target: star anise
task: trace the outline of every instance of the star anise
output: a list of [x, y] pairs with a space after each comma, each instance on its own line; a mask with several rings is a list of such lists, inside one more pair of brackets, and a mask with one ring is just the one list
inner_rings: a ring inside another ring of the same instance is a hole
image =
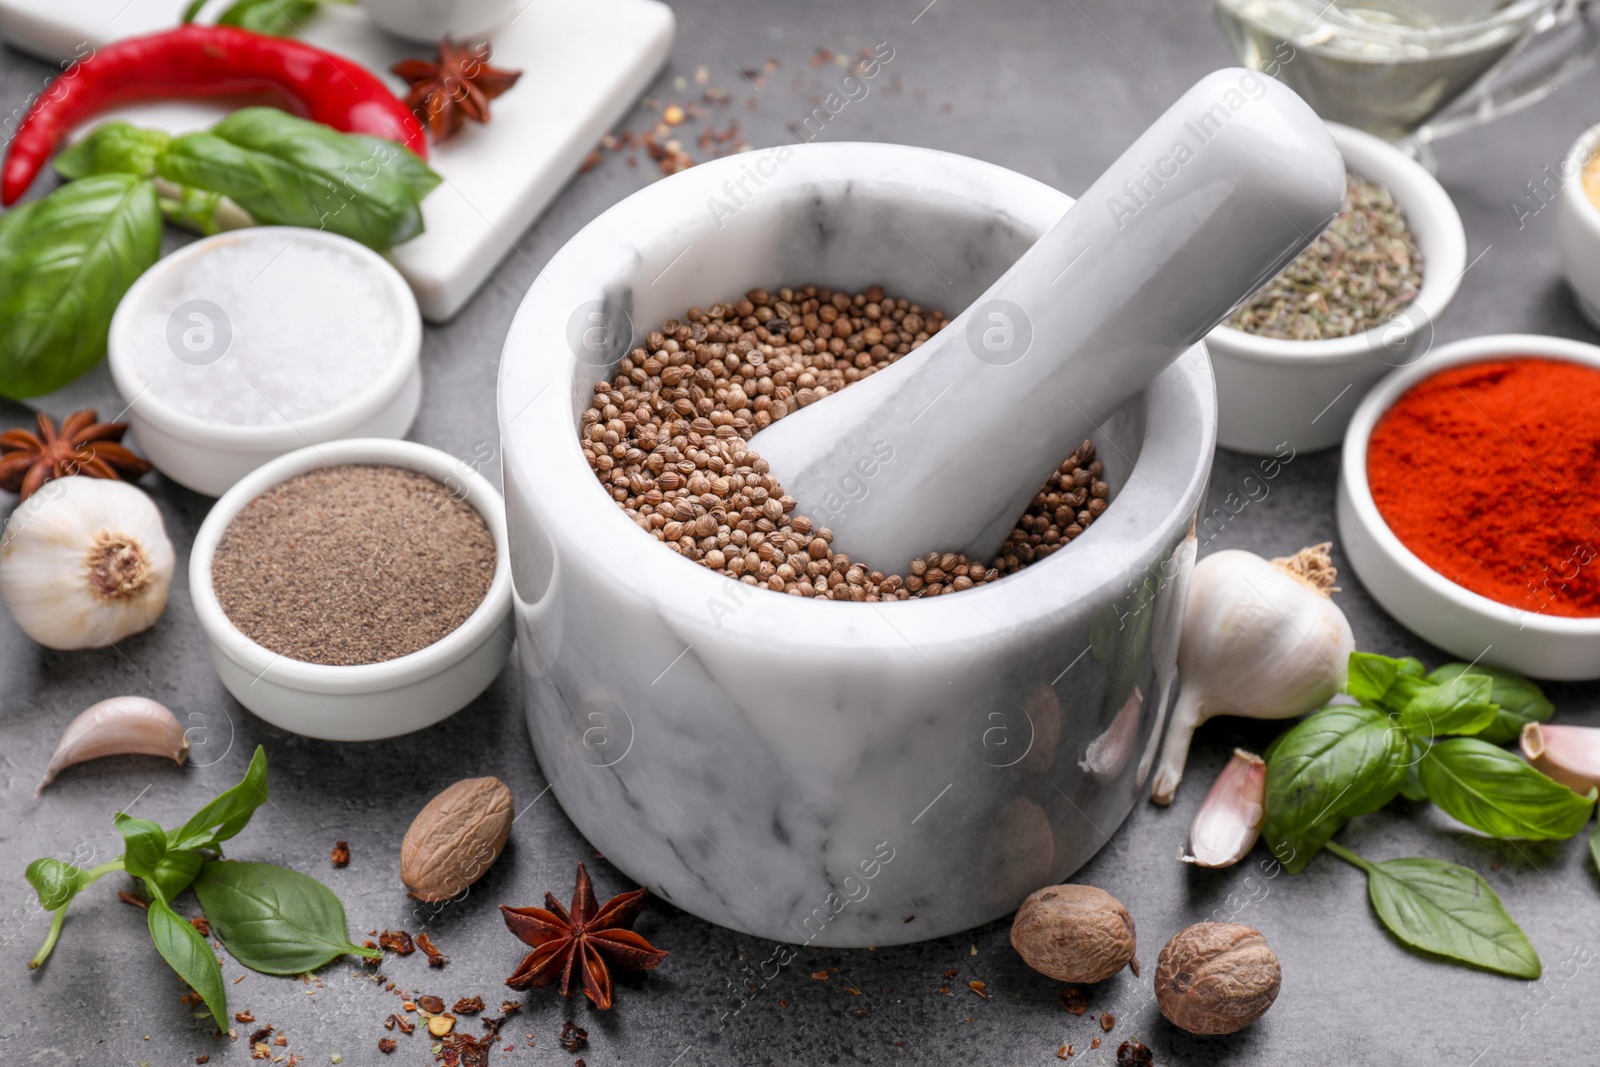
[[574, 968], [581, 968], [584, 991], [598, 1009], [609, 1009], [614, 1001], [609, 967], [625, 971], [653, 970], [669, 953], [656, 949], [630, 927], [642, 910], [647, 890], [642, 888], [614, 897], [602, 907], [598, 906], [588, 874], [580, 862], [570, 912], [547, 892], [545, 908], [500, 906], [507, 926], [519, 939], [533, 948], [505, 984], [517, 990], [549, 986], [559, 975], [563, 997], [571, 994]]
[[125, 423], [99, 423], [95, 409], [87, 409], [68, 415], [58, 431], [52, 419], [42, 412], [37, 415], [37, 434], [17, 428], [0, 433], [0, 488], [19, 493], [23, 501], [50, 480], [79, 474], [106, 479], [136, 479], [152, 469], [148, 462], [119, 443], [128, 428]]
[[486, 41], [471, 43], [457, 42], [447, 37], [439, 41], [439, 60], [407, 59], [393, 65], [391, 70], [407, 81], [410, 87], [404, 102], [426, 126], [435, 141], [443, 141], [459, 131], [466, 117], [483, 124], [490, 120], [489, 101], [510, 90], [522, 73], [488, 66], [492, 46]]

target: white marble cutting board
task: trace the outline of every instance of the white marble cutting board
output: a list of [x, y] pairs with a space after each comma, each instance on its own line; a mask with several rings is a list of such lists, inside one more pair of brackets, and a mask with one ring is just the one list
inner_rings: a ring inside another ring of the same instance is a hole
[[[628, 111], [664, 63], [675, 33], [671, 9], [656, 0], [532, 0], [515, 19], [492, 34], [495, 66], [524, 71], [518, 85], [493, 103], [493, 122], [486, 126], [472, 124], [442, 146], [431, 146], [430, 163], [445, 181], [423, 203], [426, 233], [394, 249], [391, 258], [413, 288], [425, 319], [439, 323], [455, 315], [514, 246], [514, 242], [551, 202], [601, 136]], [[123, 37], [156, 32], [177, 25], [184, 0], [0, 0], [0, 31], [6, 43], [56, 64]], [[358, 7], [331, 3], [305, 25], [304, 39], [362, 62], [401, 92], [405, 83], [387, 72], [393, 61], [409, 56], [432, 56], [430, 46], [396, 39], [376, 28]], [[204, 127], [215, 121], [223, 109], [204, 104], [164, 103], [119, 109], [105, 114], [178, 132]]]

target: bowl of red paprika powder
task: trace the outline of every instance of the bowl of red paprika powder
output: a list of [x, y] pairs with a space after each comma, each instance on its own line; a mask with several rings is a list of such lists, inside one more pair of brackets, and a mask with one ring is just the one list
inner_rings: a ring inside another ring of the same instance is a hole
[[1455, 342], [1383, 380], [1354, 414], [1344, 445], [1337, 518], [1345, 550], [1362, 584], [1391, 615], [1418, 635], [1456, 656], [1548, 679], [1573, 680], [1600, 678], [1600, 346], [1538, 335], [1495, 335]]

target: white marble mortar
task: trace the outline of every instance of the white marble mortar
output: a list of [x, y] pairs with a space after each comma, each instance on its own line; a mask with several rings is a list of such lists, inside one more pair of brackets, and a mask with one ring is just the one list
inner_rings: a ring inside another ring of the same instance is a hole
[[889, 945], [946, 935], [1009, 913], [1029, 891], [1067, 878], [1104, 845], [1142, 794], [1175, 667], [1176, 621], [1193, 556], [1192, 522], [1206, 485], [1215, 438], [1215, 389], [1203, 346], [1196, 345], [1096, 434], [1114, 503], [1073, 545], [1018, 575], [954, 596], [878, 605], [815, 601], [742, 586], [670, 552], [631, 522], [596, 480], [580, 451], [576, 427], [594, 385], [640, 336], [687, 308], [739, 297], [747, 288], [811, 282], [855, 289], [873, 284], [954, 315], [979, 294], [1072, 204], [1069, 197], [1027, 177], [969, 158], [905, 146], [836, 142], [779, 148], [708, 162], [635, 193], [584, 228], [545, 266], [514, 317], [502, 359], [499, 408], [519, 650], [530, 733], [544, 771], [568, 816], [611, 863], [664, 899], [710, 921], [764, 938], [831, 946]]

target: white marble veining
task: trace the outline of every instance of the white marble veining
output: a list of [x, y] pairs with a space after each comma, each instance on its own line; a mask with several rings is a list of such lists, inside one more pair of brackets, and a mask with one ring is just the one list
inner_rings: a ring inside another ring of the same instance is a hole
[[737, 296], [749, 287], [816, 282], [858, 289], [874, 282], [932, 307], [964, 308], [1065, 211], [1071, 199], [1031, 179], [972, 159], [901, 146], [844, 143], [770, 149], [702, 165], [636, 193], [584, 228], [546, 267], [518, 310], [503, 355], [499, 401], [516, 616], [530, 730], [541, 764], [567, 814], [608, 859], [654, 892], [703, 918], [762, 937], [822, 945], [883, 945], [941, 936], [1007, 913], [1032, 889], [1067, 877], [1105, 843], [1143, 791], [1141, 766], [1170, 684], [1175, 650], [1169, 638], [1192, 554], [1192, 523], [1209, 471], [1215, 424], [1214, 388], [1203, 348], [1195, 346], [1095, 433], [1115, 494], [1113, 506], [1072, 546], [1018, 575], [953, 597], [879, 605], [821, 602], [744, 587], [674, 554], [631, 523], [592, 476], [577, 442], [578, 417], [594, 386], [640, 334], [689, 307]]

